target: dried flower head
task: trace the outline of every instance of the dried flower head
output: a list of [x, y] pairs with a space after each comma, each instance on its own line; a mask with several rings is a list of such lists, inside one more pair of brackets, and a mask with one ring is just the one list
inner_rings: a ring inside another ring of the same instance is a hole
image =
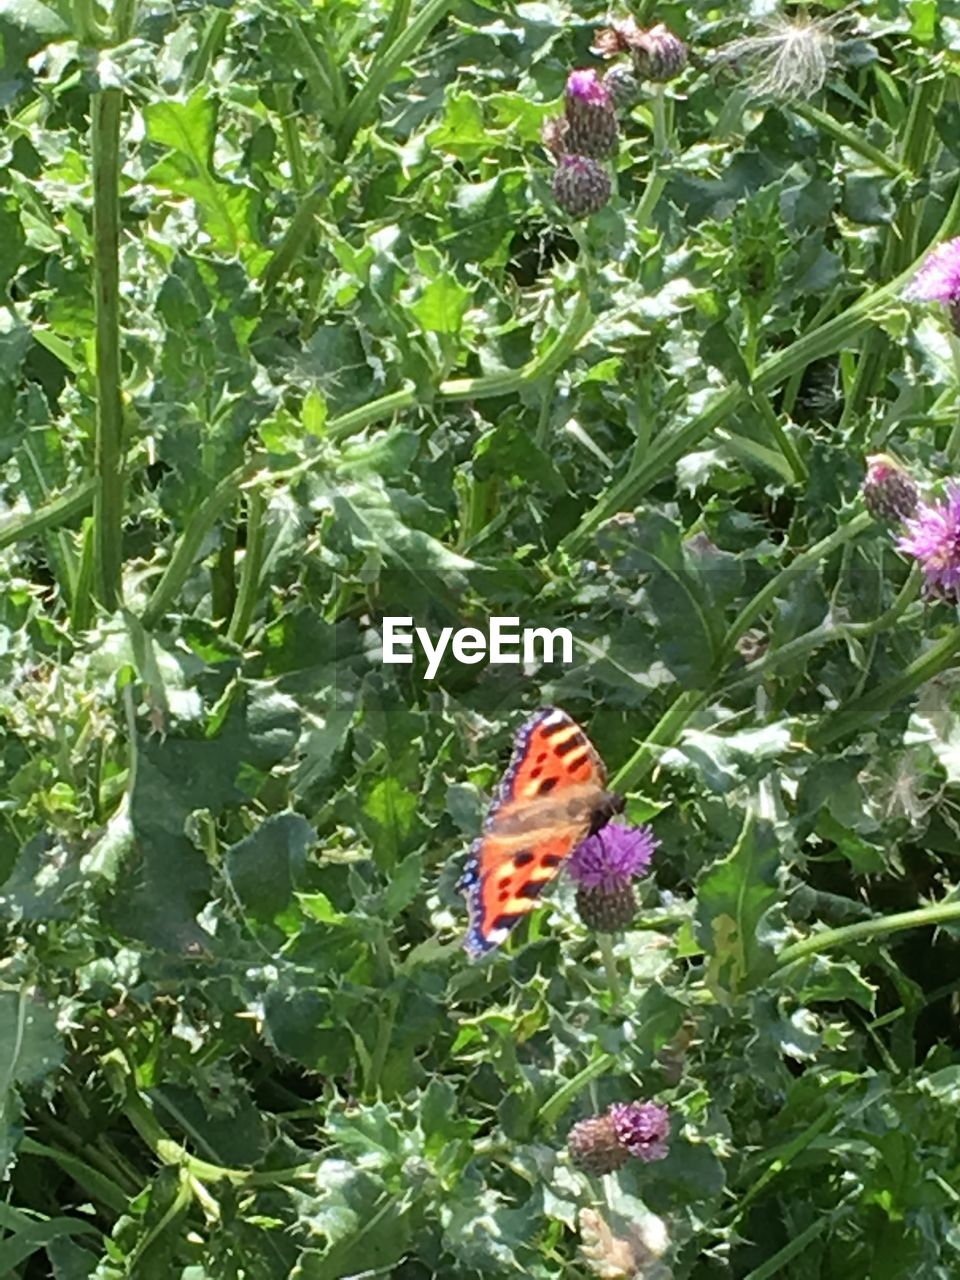
[[577, 886], [577, 908], [583, 922], [597, 933], [615, 932], [629, 925], [636, 913], [637, 903], [633, 882], [647, 873], [658, 842], [649, 827], [636, 827], [612, 821], [582, 842], [574, 851], [569, 861], [569, 873]]
[[662, 1260], [670, 1242], [666, 1224], [663, 1219], [652, 1213], [631, 1214], [629, 1218], [609, 1210], [603, 1214], [593, 1209], [582, 1209], [578, 1215], [582, 1257], [589, 1269], [601, 1280], [670, 1280], [672, 1272]]
[[572, 1162], [583, 1171], [599, 1176], [616, 1171], [629, 1161], [630, 1153], [619, 1141], [612, 1119], [609, 1114], [587, 1118], [576, 1123], [568, 1133], [567, 1146]]
[[565, 116], [550, 117], [544, 122], [541, 132], [541, 139], [545, 148], [556, 158], [562, 155], [566, 150], [566, 137], [569, 130], [569, 124]]
[[671, 79], [680, 74], [687, 64], [688, 50], [684, 42], [661, 23], [649, 29], [641, 28], [631, 16], [624, 20], [612, 21], [609, 27], [600, 29], [595, 33], [592, 51], [607, 58], [626, 52], [631, 54], [636, 75], [640, 78], [660, 82]]
[[911, 300], [940, 302], [949, 309], [954, 329], [960, 335], [960, 236], [939, 245], [929, 253], [904, 293], [904, 297]]
[[611, 20], [610, 26], [596, 31], [591, 51], [602, 57], [614, 57], [622, 53], [631, 51], [643, 34], [643, 30], [631, 15], [630, 16], [623, 20]]
[[835, 34], [839, 26], [849, 20], [849, 14], [842, 12], [823, 19], [775, 17], [765, 22], [758, 34], [737, 39], [717, 51], [714, 61], [742, 70], [747, 87], [754, 98], [771, 98], [784, 101], [809, 99], [822, 88], [835, 61], [837, 47]]
[[919, 502], [915, 515], [906, 521], [906, 532], [897, 542], [898, 549], [916, 559], [922, 568], [928, 591], [952, 602], [957, 600], [960, 586], [960, 483], [950, 482], [945, 502]]
[[867, 458], [867, 472], [861, 489], [866, 507], [877, 520], [891, 524], [897, 524], [915, 515], [919, 496], [917, 485], [908, 472], [891, 455], [879, 454]]

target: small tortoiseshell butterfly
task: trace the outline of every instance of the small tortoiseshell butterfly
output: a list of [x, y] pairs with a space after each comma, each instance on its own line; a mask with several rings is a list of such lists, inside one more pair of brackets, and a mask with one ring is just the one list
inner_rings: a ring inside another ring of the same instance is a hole
[[513, 755], [484, 823], [482, 834], [474, 843], [458, 887], [465, 895], [470, 919], [464, 945], [471, 958], [478, 958], [503, 942], [512, 927], [537, 904], [537, 899], [567, 857], [584, 838], [597, 831], [624, 808], [624, 798], [605, 790], [606, 772], [603, 762], [581, 728], [562, 709], [545, 707], [526, 721], [516, 736]]

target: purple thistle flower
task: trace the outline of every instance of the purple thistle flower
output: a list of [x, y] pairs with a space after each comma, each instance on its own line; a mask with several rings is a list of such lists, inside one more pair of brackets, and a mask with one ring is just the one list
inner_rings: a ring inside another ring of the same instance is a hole
[[578, 885], [588, 889], [601, 889], [609, 894], [630, 886], [633, 880], [646, 874], [659, 843], [648, 826], [637, 827], [617, 822], [609, 822], [597, 833], [586, 838], [574, 851], [568, 864], [570, 874]]
[[619, 1144], [632, 1155], [647, 1163], [663, 1159], [667, 1154], [667, 1141], [670, 1130], [669, 1110], [653, 1102], [641, 1103], [613, 1104], [608, 1110]]
[[569, 1134], [567, 1146], [573, 1163], [584, 1171], [598, 1176], [619, 1170], [632, 1155], [646, 1163], [664, 1159], [668, 1153], [670, 1122], [668, 1109], [655, 1103], [612, 1104], [603, 1114], [587, 1118], [574, 1125]]
[[632, 881], [646, 873], [658, 843], [649, 827], [636, 827], [621, 823], [611, 822], [582, 842], [574, 851], [568, 863], [570, 874], [577, 886], [577, 907], [581, 920], [596, 933], [613, 933], [625, 928], [632, 922], [637, 910], [637, 900]]
[[941, 244], [931, 251], [905, 291], [905, 298], [925, 301], [936, 301], [951, 305], [960, 301], [960, 236]]
[[960, 335], [960, 236], [939, 245], [929, 253], [904, 293], [905, 299], [941, 303], [949, 308], [954, 329]]
[[583, 104], [605, 108], [609, 108], [611, 101], [609, 91], [598, 77], [595, 69], [580, 69], [570, 72], [566, 85], [566, 94], [568, 103]]
[[573, 154], [598, 159], [611, 155], [617, 148], [619, 131], [616, 108], [612, 95], [593, 69], [572, 70], [567, 79], [565, 95], [565, 110], [568, 126], [567, 149]]
[[951, 481], [947, 487], [946, 502], [919, 502], [915, 516], [905, 522], [906, 533], [898, 539], [897, 546], [899, 550], [914, 557], [921, 565], [928, 589], [951, 600], [955, 600], [960, 582], [960, 484]]

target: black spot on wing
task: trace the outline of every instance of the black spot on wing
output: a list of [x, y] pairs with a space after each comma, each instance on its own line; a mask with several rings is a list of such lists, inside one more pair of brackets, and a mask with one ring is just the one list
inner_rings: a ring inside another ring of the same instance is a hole
[[543, 890], [547, 882], [545, 881], [529, 881], [517, 890], [517, 896], [535, 900]]
[[494, 930], [510, 930], [522, 917], [523, 913], [517, 912], [515, 913], [502, 913], [496, 916], [492, 922], [491, 928]]
[[550, 777], [542, 780], [539, 784], [537, 790], [537, 794], [546, 794], [553, 790], [558, 781], [556, 777]]
[[567, 740], [560, 744], [555, 749], [557, 755], [564, 756], [577, 747], [586, 745], [586, 740], [585, 735], [579, 731], [572, 735]]
[[520, 850], [513, 857], [513, 863], [515, 867], [520, 868], [528, 865], [534, 861], [535, 856], [533, 852], [529, 850]]
[[570, 723], [569, 719], [563, 718], [541, 727], [541, 732], [544, 737], [549, 738], [553, 736], [557, 733], [569, 727]]
[[544, 854], [540, 860], [540, 864], [545, 867], [555, 868], [561, 864], [563, 860], [563, 856], [556, 854]]

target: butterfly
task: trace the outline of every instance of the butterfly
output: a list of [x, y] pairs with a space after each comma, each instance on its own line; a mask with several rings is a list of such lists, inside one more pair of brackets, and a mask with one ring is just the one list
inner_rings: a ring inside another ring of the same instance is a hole
[[624, 798], [605, 789], [606, 771], [603, 762], [579, 725], [560, 708], [549, 707], [539, 710], [523, 724], [515, 738], [513, 754], [483, 825], [483, 832], [473, 844], [458, 888], [466, 898], [470, 921], [463, 944], [471, 958], [479, 958], [503, 942], [514, 925], [536, 906], [540, 894], [555, 876], [566, 858], [585, 837], [600, 830], [614, 814], [624, 811]]

